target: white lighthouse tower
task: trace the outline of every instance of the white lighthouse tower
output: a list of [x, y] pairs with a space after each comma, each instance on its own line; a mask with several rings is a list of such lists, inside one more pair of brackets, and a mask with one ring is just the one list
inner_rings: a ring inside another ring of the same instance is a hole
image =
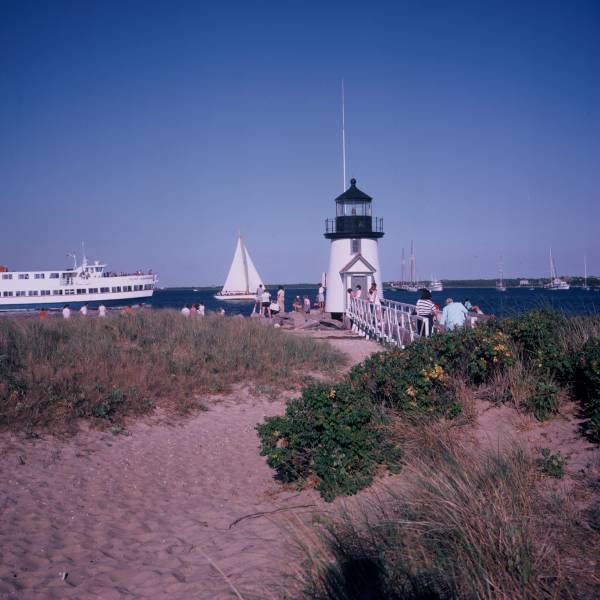
[[335, 317], [340, 317], [347, 310], [349, 294], [347, 290], [361, 286], [364, 298], [373, 281], [377, 284], [380, 299], [383, 295], [382, 281], [378, 253], [378, 241], [383, 235], [383, 219], [372, 216], [372, 198], [357, 188], [355, 179], [351, 179], [351, 185], [346, 191], [335, 199], [336, 207], [336, 219], [326, 219], [326, 228], [325, 237], [331, 241], [330, 256], [327, 280], [326, 311], [331, 313]]

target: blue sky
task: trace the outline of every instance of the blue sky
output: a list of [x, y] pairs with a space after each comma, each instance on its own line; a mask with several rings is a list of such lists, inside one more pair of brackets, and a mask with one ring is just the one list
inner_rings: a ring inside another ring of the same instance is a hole
[[269, 282], [317, 281], [328, 262], [328, 242], [323, 238], [324, 218], [334, 216], [334, 198], [342, 191], [340, 81], [345, 78], [349, 177], [357, 177], [359, 187], [374, 197], [374, 213], [384, 218], [385, 235], [379, 246], [384, 280], [399, 277], [401, 248], [414, 239], [419, 273], [424, 278], [494, 277], [502, 255], [507, 276], [546, 276], [551, 244], [560, 274], [582, 273], [584, 252], [591, 272], [600, 273], [600, 5], [598, 1], [554, 2], [149, 2], [2, 0], [0, 9], [0, 262], [15, 270], [55, 268], [85, 239], [89, 257], [105, 259], [114, 270], [154, 267], [164, 285], [222, 284], [232, 258], [237, 228], [241, 228], [260, 274]]

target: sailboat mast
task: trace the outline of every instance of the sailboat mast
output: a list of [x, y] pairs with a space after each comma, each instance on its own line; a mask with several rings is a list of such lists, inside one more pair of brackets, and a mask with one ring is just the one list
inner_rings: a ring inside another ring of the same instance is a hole
[[402, 248], [401, 257], [401, 283], [404, 284], [405, 280], [405, 252], [404, 248]]

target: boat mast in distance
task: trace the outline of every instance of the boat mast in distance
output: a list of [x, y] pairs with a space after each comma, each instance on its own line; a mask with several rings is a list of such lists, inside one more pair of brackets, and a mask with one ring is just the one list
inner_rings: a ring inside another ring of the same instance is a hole
[[344, 79], [342, 79], [342, 153], [343, 175], [343, 183], [342, 192], [346, 192], [346, 151], [345, 128], [345, 100], [344, 83]]

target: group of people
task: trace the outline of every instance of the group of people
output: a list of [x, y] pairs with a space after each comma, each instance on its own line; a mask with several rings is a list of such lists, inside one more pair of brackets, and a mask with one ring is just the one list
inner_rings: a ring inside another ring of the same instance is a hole
[[[186, 318], [191, 316], [195, 317], [196, 316], [205, 316], [205, 307], [204, 303], [200, 302], [200, 303], [191, 305], [191, 309], [186, 303], [181, 310], [181, 314]], [[223, 316], [225, 312], [224, 309], [221, 309]]]
[[448, 331], [464, 326], [467, 317], [470, 313], [483, 314], [483, 311], [477, 306], [472, 304], [468, 298], [463, 303], [454, 301], [451, 297], [447, 298], [443, 310], [433, 302], [431, 292], [426, 289], [421, 289], [421, 297], [416, 304], [416, 315], [423, 318], [419, 320], [419, 334], [424, 336], [429, 335], [434, 331], [435, 324]]
[[[377, 284], [373, 282], [367, 293], [367, 299], [369, 303], [374, 304], [381, 304]], [[353, 291], [350, 287], [347, 291], [350, 296], [358, 299], [362, 298], [362, 286], [358, 283]]]
[[270, 318], [279, 315], [285, 314], [285, 290], [283, 286], [279, 286], [275, 298], [272, 298], [271, 294], [264, 285], [260, 283], [256, 291], [255, 303], [252, 311], [252, 315], [257, 314], [261, 317], [264, 316]]
[[[67, 320], [71, 318], [71, 309], [69, 304], [64, 304], [62, 311], [62, 315], [63, 319]], [[107, 307], [103, 304], [98, 305], [98, 316], [102, 318], [107, 317]], [[80, 307], [79, 312], [80, 316], [85, 317], [87, 316], [89, 311], [87, 303]], [[44, 320], [48, 316], [48, 312], [43, 307], [39, 311], [39, 319]]]

